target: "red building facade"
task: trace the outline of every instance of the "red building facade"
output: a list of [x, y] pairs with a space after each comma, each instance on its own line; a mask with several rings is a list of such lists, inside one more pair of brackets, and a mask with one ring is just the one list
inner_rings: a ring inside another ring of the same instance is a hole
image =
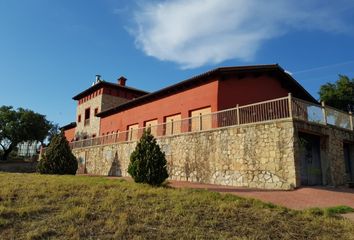
[[[234, 67], [218, 68], [157, 91], [152, 93], [147, 93], [140, 90], [134, 91], [130, 88], [118, 84], [118, 91], [107, 88], [108, 85], [113, 88], [117, 88], [113, 84], [94, 86], [74, 97], [79, 103], [90, 100], [89, 96], [94, 92], [99, 91], [100, 93], [116, 97], [111, 99], [109, 107], [101, 109], [95, 116], [99, 120], [98, 135], [105, 135], [153, 125], [165, 123], [169, 121], [177, 120], [218, 111], [235, 107], [237, 105], [244, 105], [277, 98], [284, 97], [291, 93], [298, 98], [313, 102], [317, 102], [312, 96], [278, 65], [260, 65], [258, 66]], [[73, 129], [66, 129], [65, 132], [69, 140], [72, 135]], [[74, 134], [78, 135], [78, 129], [76, 125]], [[101, 106], [106, 105], [102, 101]]]

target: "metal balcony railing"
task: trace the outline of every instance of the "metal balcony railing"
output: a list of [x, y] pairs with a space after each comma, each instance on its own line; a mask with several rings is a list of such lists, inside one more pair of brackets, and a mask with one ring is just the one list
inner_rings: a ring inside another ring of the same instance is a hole
[[293, 118], [309, 122], [318, 123], [318, 124], [335, 126], [343, 129], [352, 130], [353, 132], [353, 115], [350, 111], [349, 113], [327, 106], [323, 102], [322, 105], [318, 105], [296, 98], [292, 98], [292, 112]]
[[[185, 133], [205, 131], [213, 129], [246, 124], [267, 122], [282, 119], [296, 119], [326, 125], [332, 125], [344, 129], [353, 130], [353, 117], [351, 113], [347, 113], [324, 105], [319, 105], [292, 97], [290, 93], [287, 97], [280, 98], [242, 106], [237, 106], [233, 108], [208, 114], [205, 114], [195, 117], [186, 118], [181, 120], [150, 126], [151, 133], [156, 137], [160, 137], [176, 135]], [[111, 134], [83, 140], [72, 142], [70, 144], [72, 148], [79, 148], [123, 142], [134, 141], [138, 140], [142, 135], [146, 128], [139, 128], [126, 131], [115, 132]]]

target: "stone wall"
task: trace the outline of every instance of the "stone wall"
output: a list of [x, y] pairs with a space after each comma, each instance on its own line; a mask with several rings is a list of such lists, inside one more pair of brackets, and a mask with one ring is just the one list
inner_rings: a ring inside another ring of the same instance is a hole
[[[77, 119], [76, 121], [77, 125], [75, 131], [75, 135], [81, 137], [79, 136], [83, 136], [92, 137], [94, 134], [99, 137], [100, 131], [99, 133], [100, 127], [100, 118], [95, 116], [94, 112], [97, 107], [98, 112], [104, 111], [120, 104], [129, 101], [123, 98], [106, 94], [101, 94], [96, 96], [89, 100], [77, 106], [77, 110], [76, 119], [81, 114], [81, 120], [80, 124]], [[85, 109], [90, 108], [90, 115], [89, 124], [85, 126]]]
[[36, 170], [37, 162], [0, 162], [0, 172], [4, 172], [23, 173], [32, 173], [36, 172]]
[[[168, 161], [168, 167], [171, 179], [235, 186], [239, 186], [272, 189], [290, 189], [296, 186], [296, 181], [294, 144], [294, 123], [290, 120], [283, 120], [274, 122], [239, 126], [194, 133], [188, 133], [174, 136], [159, 138], [158, 142], [165, 153]], [[90, 174], [103, 175], [127, 176], [130, 153], [135, 149], [136, 141], [116, 144], [72, 150], [82, 166], [80, 171]]]
[[319, 136], [320, 138], [320, 152], [323, 181], [323, 185], [330, 185], [334, 186], [346, 184], [348, 176], [346, 176], [345, 171], [344, 153], [343, 144], [344, 142], [350, 143], [354, 146], [354, 132], [335, 127], [330, 125], [326, 126], [318, 124], [301, 121], [295, 121], [294, 125], [295, 129], [295, 155], [296, 163], [295, 161], [297, 176], [297, 185], [300, 185], [300, 165], [299, 152], [300, 148], [299, 143], [298, 132], [302, 132]]
[[104, 111], [106, 110], [117, 106], [130, 100], [121, 97], [109, 95], [110, 94], [103, 94], [102, 97], [101, 109], [99, 109], [99, 112]]
[[[77, 137], [82, 137], [85, 135], [91, 138], [94, 133], [97, 137], [99, 133], [99, 129], [100, 119], [94, 116], [94, 109], [97, 108], [100, 110], [102, 101], [102, 95], [98, 95], [89, 100], [88, 100], [77, 106], [76, 121], [77, 125], [75, 131], [76, 138]], [[85, 109], [88, 109], [86, 108], [90, 108], [90, 117], [89, 124], [85, 126]], [[81, 122], [78, 122], [78, 116], [81, 115]]]

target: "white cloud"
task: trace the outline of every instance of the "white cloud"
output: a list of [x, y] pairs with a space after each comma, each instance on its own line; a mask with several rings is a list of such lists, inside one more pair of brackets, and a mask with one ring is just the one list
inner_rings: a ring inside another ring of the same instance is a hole
[[[170, 0], [166, 1], [144, 4], [135, 12], [134, 19], [136, 23], [136, 28], [132, 30], [138, 47], [147, 55], [163, 61], [171, 61], [177, 63], [183, 68], [193, 68], [208, 64], [216, 64], [229, 59], [236, 59], [247, 61], [254, 59], [257, 52], [265, 41], [285, 34], [293, 30], [316, 30], [330, 32], [345, 32], [349, 30], [341, 16], [349, 6], [353, 8], [353, 2], [345, 0], [332, 1], [320, 0], [203, 0]], [[345, 8], [341, 9], [337, 6], [343, 6], [344, 3]]]

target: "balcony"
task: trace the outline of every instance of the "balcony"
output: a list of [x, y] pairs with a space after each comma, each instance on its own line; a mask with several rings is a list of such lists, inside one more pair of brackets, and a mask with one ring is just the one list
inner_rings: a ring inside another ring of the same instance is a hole
[[[261, 123], [270, 122], [282, 119], [294, 119], [322, 125], [330, 125], [351, 131], [354, 131], [354, 119], [352, 113], [344, 112], [324, 105], [320, 105], [295, 98], [289, 94], [289, 96], [237, 107], [216, 112], [160, 124], [149, 127], [155, 137], [160, 137], [176, 135], [189, 132], [208, 131], [214, 129], [256, 123]], [[72, 148], [77, 148], [131, 141], [139, 139], [146, 128], [141, 128], [128, 131], [124, 131], [104, 136], [74, 142], [70, 143]], [[85, 119], [85, 126], [89, 124], [89, 119]]]

